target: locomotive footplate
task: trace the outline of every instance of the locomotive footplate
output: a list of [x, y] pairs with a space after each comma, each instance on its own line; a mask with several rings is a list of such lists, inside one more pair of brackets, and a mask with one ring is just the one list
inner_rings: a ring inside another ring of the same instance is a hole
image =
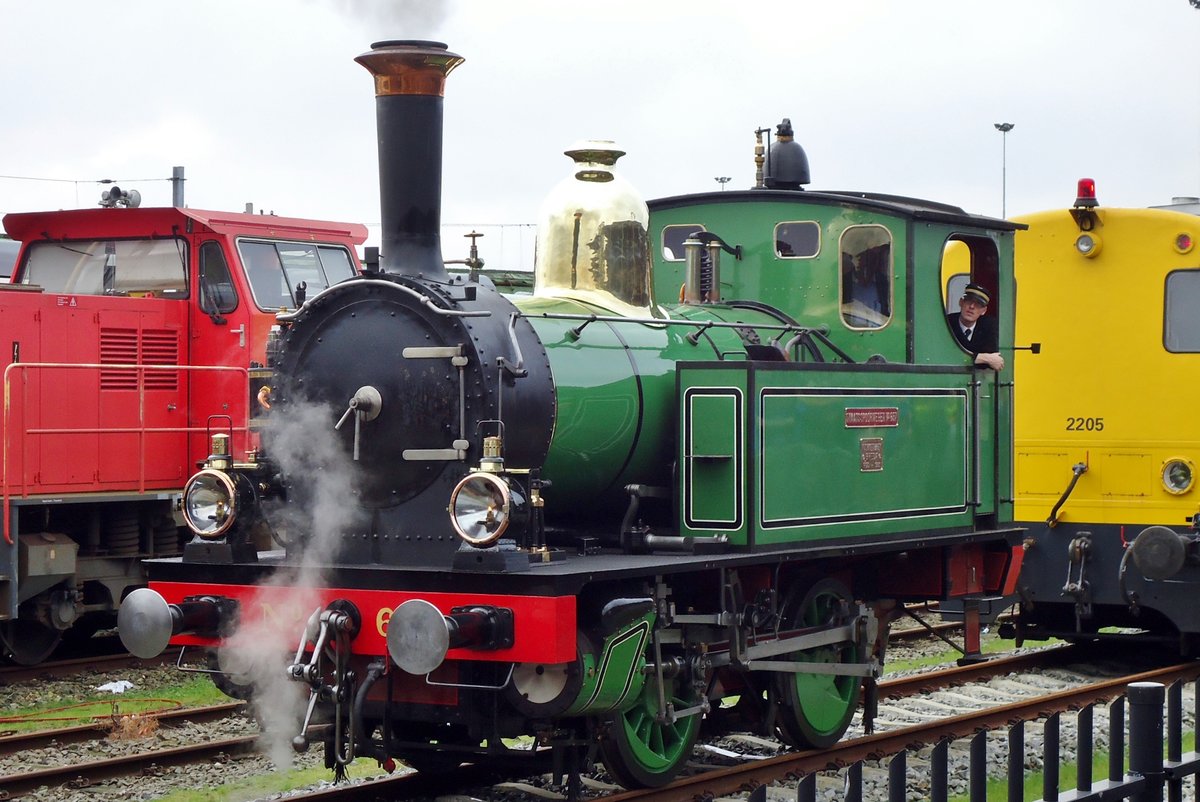
[[[505, 593], [541, 596], [574, 595], [591, 583], [659, 576], [668, 576], [719, 569], [806, 562], [834, 558], [845, 560], [887, 553], [901, 556], [906, 552], [915, 553], [977, 545], [1008, 549], [1006, 555], [1014, 560], [1012, 549], [1019, 546], [1025, 529], [1010, 527], [969, 532], [939, 532], [875, 537], [866, 542], [850, 538], [823, 541], [804, 547], [713, 555], [663, 554], [625, 554], [610, 550], [587, 554], [569, 553], [563, 560], [530, 563], [529, 569], [510, 573], [452, 568], [448, 565], [372, 566], [331, 566], [326, 575], [329, 585], [347, 588], [394, 587], [416, 592]], [[150, 582], [187, 582], [225, 584], [255, 584], [268, 578], [275, 569], [287, 568], [282, 552], [261, 552], [256, 563], [224, 565], [208, 567], [174, 558], [146, 561]]]
[[[634, 555], [604, 550], [589, 553], [563, 552], [566, 557], [549, 562], [529, 562], [529, 569], [508, 574], [485, 570], [455, 569], [426, 565], [336, 565], [328, 570], [328, 581], [342, 587], [402, 587], [416, 591], [523, 593], [538, 595], [574, 594], [592, 581], [634, 579], [641, 576], [668, 576], [718, 568], [740, 568], [752, 565], [809, 562], [825, 558], [849, 559], [887, 553], [917, 552], [976, 544], [1011, 548], [1020, 545], [1025, 529], [1010, 527], [969, 532], [931, 532], [862, 541], [850, 538], [823, 541], [806, 546], [712, 555], [687, 555], [683, 553]], [[247, 585], [263, 581], [278, 569], [288, 568], [281, 551], [259, 552], [258, 562], [212, 565], [211, 569], [195, 563], [183, 563], [180, 558], [154, 559], [145, 562], [151, 582], [174, 581], [229, 583]]]

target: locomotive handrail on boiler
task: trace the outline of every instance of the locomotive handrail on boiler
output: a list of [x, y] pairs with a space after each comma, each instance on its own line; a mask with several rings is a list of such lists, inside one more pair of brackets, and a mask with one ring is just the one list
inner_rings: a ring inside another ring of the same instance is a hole
[[[169, 645], [207, 652], [219, 686], [241, 699], [267, 696], [274, 681], [304, 683], [308, 704], [278, 734], [298, 749], [322, 742], [328, 766], [340, 772], [355, 755], [440, 772], [469, 761], [526, 759], [507, 739], [522, 735], [576, 764], [597, 754], [625, 786], [661, 786], [681, 771], [702, 726], [720, 727], [732, 717], [797, 747], [827, 747], [843, 735], [863, 695], [870, 725], [890, 622], [909, 601], [953, 598], [967, 603], [1012, 590], [1020, 560], [1020, 531], [1011, 521], [1009, 371], [982, 371], [957, 344], [947, 325], [938, 267], [949, 250], [965, 250], [972, 276], [992, 291], [1003, 344], [1012, 345], [1012, 224], [917, 199], [807, 191], [807, 161], [787, 126], [760, 188], [644, 201], [615, 167], [623, 152], [611, 142], [591, 139], [569, 146], [570, 171], [542, 206], [533, 294], [504, 295], [482, 276], [450, 274], [442, 261], [439, 237], [442, 95], [446, 77], [463, 60], [439, 43], [388, 40], [357, 58], [375, 77], [383, 235], [379, 268], [331, 286], [280, 317], [269, 360], [271, 395], [259, 450], [233, 460], [216, 445], [188, 501], [195, 537], [181, 557], [147, 562], [151, 585], [125, 600], [118, 629], [131, 652], [147, 656]], [[870, 326], [843, 312], [853, 266], [878, 270], [881, 310]], [[267, 530], [281, 549], [253, 549]]]

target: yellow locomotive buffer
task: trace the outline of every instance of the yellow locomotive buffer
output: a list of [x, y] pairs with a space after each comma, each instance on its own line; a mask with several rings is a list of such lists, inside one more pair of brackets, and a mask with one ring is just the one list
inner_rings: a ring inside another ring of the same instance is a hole
[[1103, 208], [1096, 202], [1094, 181], [1082, 179], [1074, 207], [1016, 218], [1029, 227], [1016, 237], [1017, 287], [1016, 342], [1041, 346], [1018, 351], [1015, 362], [1015, 518], [1028, 527], [1015, 636], [1022, 640], [1058, 636], [1073, 640], [1138, 637], [1166, 640], [1189, 652], [1200, 618], [1194, 599], [1200, 583], [1196, 527], [1200, 493], [1195, 487], [1200, 455], [1200, 421], [1181, 398], [1200, 369], [1200, 222], [1195, 203], [1148, 209]]

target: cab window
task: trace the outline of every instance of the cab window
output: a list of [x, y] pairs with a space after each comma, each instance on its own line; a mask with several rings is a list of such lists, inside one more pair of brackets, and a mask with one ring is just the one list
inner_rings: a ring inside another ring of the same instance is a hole
[[999, 253], [995, 243], [991, 239], [984, 237], [960, 235], [950, 235], [944, 244], [940, 269], [943, 291], [943, 306], [947, 315], [947, 327], [949, 331], [960, 310], [959, 302], [968, 284], [973, 283], [983, 287], [991, 299], [986, 314], [998, 323], [1000, 294], [999, 277]]
[[213, 240], [202, 243], [200, 250], [199, 280], [200, 290], [200, 307], [203, 312], [212, 315], [219, 315], [231, 313], [237, 308], [238, 298], [221, 243]]
[[38, 285], [48, 292], [86, 295], [109, 295], [181, 298], [187, 297], [186, 267], [187, 263], [187, 245], [181, 238], [70, 241], [66, 242], [35, 242], [30, 245], [21, 280], [23, 284]]
[[892, 314], [892, 236], [887, 228], [877, 225], [863, 225], [846, 228], [840, 239], [840, 298], [842, 321], [847, 327], [855, 329], [878, 329], [889, 322]]
[[17, 258], [19, 254], [21, 243], [0, 235], [0, 282], [7, 282], [14, 271]]
[[1164, 346], [1168, 352], [1183, 353], [1193, 353], [1200, 352], [1200, 316], [1196, 316], [1196, 309], [1200, 307], [1200, 270], [1175, 270], [1167, 275], [1165, 287], [1164, 336]]
[[347, 249], [339, 246], [277, 241], [241, 240], [238, 244], [238, 251], [249, 281], [255, 302], [263, 311], [298, 307], [297, 291], [303, 285], [305, 298], [310, 298], [331, 285], [354, 275], [353, 264]]
[[774, 231], [775, 253], [778, 258], [811, 258], [817, 256], [820, 250], [820, 226], [814, 221], [790, 221], [777, 224]]
[[345, 248], [333, 246], [318, 246], [317, 250], [322, 268], [329, 286], [356, 275], [353, 263], [348, 252]]
[[686, 257], [684, 246], [685, 241], [696, 234], [705, 230], [702, 225], [688, 224], [686, 225], [670, 225], [663, 228], [662, 235], [662, 242], [663, 252], [662, 257], [664, 261], [684, 261]]

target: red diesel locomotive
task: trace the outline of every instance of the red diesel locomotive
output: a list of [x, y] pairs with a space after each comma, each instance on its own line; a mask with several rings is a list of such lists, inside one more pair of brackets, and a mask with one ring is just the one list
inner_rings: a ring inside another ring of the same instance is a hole
[[136, 208], [119, 189], [106, 192], [107, 208], [8, 214], [2, 219], [9, 236], [22, 243], [11, 284], [0, 284], [0, 363], [3, 367], [0, 478], [4, 514], [0, 542], [0, 648], [8, 660], [33, 665], [47, 657], [66, 633], [85, 635], [114, 622], [116, 608], [129, 591], [143, 584], [142, 558], [178, 554], [183, 546], [177, 505], [185, 482], [207, 455], [212, 430], [228, 431], [239, 449], [253, 448], [246, 415], [262, 389], [255, 373], [265, 364], [266, 343], [278, 311], [298, 307], [305, 296], [360, 272], [356, 249], [368, 236], [364, 225], [182, 208]]

